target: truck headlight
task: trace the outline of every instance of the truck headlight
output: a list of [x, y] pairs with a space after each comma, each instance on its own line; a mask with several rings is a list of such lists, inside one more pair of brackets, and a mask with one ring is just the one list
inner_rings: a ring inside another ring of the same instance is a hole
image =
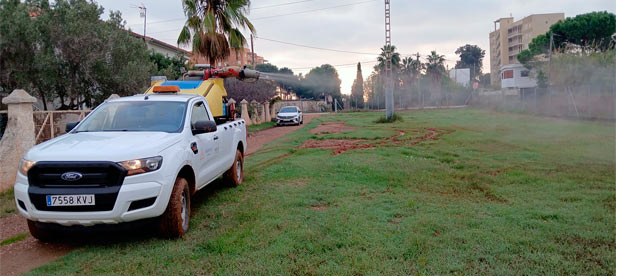
[[36, 164], [36, 162], [27, 160], [25, 159], [21, 159], [19, 165], [19, 171], [22, 175], [27, 176], [27, 172], [28, 172], [30, 168]]
[[161, 167], [163, 158], [160, 155], [155, 157], [145, 158], [141, 159], [137, 159], [118, 162], [119, 165], [125, 168], [128, 172], [127, 176], [135, 175], [143, 173], [157, 170]]

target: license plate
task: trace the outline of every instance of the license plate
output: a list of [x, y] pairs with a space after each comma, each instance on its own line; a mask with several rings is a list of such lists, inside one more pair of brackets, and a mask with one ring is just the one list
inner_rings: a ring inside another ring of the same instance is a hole
[[47, 195], [46, 198], [47, 206], [80, 206], [95, 205], [95, 196], [92, 194], [88, 195]]

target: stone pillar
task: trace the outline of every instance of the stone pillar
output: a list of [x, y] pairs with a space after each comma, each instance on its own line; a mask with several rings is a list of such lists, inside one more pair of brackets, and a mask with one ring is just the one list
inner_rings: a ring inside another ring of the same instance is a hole
[[236, 109], [236, 105], [235, 107], [236, 101], [232, 98], [231, 97], [228, 101], [229, 106], [230, 104], [230, 110], [229, 108], [230, 112], [232, 109], [233, 111], [230, 118], [235, 119], [235, 116], [237, 112]]
[[276, 118], [276, 103], [277, 105], [276, 101], [273, 105], [272, 110], [270, 110], [271, 113], [270, 114], [271, 118]]
[[271, 117], [269, 107], [269, 103], [267, 100], [264, 104], [264, 116], [265, 116], [264, 120], [265, 122], [269, 122], [271, 121]]
[[3, 99], [2, 103], [8, 106], [8, 120], [6, 128], [0, 144], [0, 191], [5, 191], [11, 188], [15, 183], [19, 162], [22, 158], [24, 153], [35, 144], [35, 130], [32, 104], [36, 102], [36, 98], [32, 97], [24, 90], [16, 89], [8, 96]]
[[252, 122], [248, 113], [248, 103], [245, 98], [240, 102], [242, 110], [241, 118], [245, 120], [246, 125], [251, 125], [252, 123]]
[[260, 124], [261, 123], [259, 111], [260, 111], [260, 108], [258, 102], [256, 100], [252, 100], [251, 102], [251, 106], [255, 109], [256, 113], [255, 118], [252, 118], [254, 123], [256, 124]]

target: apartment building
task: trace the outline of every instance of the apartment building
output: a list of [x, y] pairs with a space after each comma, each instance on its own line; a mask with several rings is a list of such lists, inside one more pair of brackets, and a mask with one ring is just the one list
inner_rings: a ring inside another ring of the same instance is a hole
[[550, 26], [559, 21], [564, 19], [564, 13], [552, 13], [548, 14], [534, 14], [515, 21], [513, 17], [500, 18], [494, 22], [494, 31], [489, 34], [490, 46], [491, 84], [494, 86], [500, 86], [501, 82], [501, 78], [500, 69], [506, 65], [519, 63], [516, 57], [522, 50], [526, 50], [531, 40], [539, 35], [544, 34], [549, 30]]
[[[230, 49], [230, 54], [228, 58], [224, 60], [217, 60], [216, 64], [212, 65], [215, 67], [228, 66], [241, 66], [248, 65], [252, 64], [252, 53], [248, 48], [238, 49], [239, 50]], [[195, 64], [207, 64], [209, 63], [208, 59], [203, 56], [198, 54], [194, 54], [191, 62]], [[255, 54], [255, 65], [267, 63], [267, 61], [261, 56]]]

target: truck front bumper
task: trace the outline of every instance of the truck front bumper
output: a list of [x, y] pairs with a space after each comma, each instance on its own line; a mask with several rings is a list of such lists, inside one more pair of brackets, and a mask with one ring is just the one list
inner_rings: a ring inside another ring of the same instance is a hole
[[[167, 177], [153, 177], [152, 175], [134, 176], [125, 178], [124, 183], [119, 188], [115, 202], [111, 210], [103, 211], [46, 211], [37, 209], [31, 200], [32, 190], [29, 191], [28, 179], [19, 173], [14, 188], [15, 200], [19, 213], [28, 219], [35, 221], [46, 223], [55, 223], [66, 226], [77, 225], [89, 226], [97, 224], [114, 224], [159, 216], [163, 213], [167, 205], [172, 184], [163, 184], [168, 181], [174, 182]], [[96, 197], [98, 191], [83, 188], [79, 190], [79, 194], [95, 194]], [[133, 208], [129, 209], [134, 202], [138, 202]], [[136, 209], [135, 206], [141, 207]]]

